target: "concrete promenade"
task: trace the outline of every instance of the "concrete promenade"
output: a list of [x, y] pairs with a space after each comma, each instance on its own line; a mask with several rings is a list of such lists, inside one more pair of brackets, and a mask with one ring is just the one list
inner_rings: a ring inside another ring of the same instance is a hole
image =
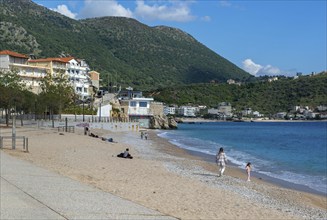
[[1, 195], [0, 200], [0, 220], [11, 219], [40, 219], [44, 220], [71, 219], [172, 219], [176, 219], [140, 205], [103, 191], [39, 167], [30, 163], [11, 156], [0, 150], [0, 164], [1, 168], [0, 173], [1, 180], [0, 187], [0, 191]]

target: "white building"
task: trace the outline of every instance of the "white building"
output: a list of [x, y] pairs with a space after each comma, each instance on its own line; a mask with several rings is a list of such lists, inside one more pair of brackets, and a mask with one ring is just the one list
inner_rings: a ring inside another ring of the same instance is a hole
[[62, 72], [62, 71], [66, 74], [68, 79], [73, 87], [76, 94], [83, 100], [89, 97], [91, 93], [90, 88], [92, 82], [88, 74], [89, 70], [88, 66], [84, 60], [79, 60], [72, 57], [62, 57], [58, 58], [51, 58], [37, 59], [29, 60], [28, 62], [30, 65], [39, 66], [50, 68], [51, 75], [55, 76], [57, 72]]
[[40, 92], [40, 85], [41, 79], [51, 72], [51, 71], [50, 67], [44, 66], [29, 65], [28, 62], [29, 57], [28, 56], [11, 51], [7, 50], [3, 50], [5, 51], [0, 51], [0, 69], [6, 71], [11, 71], [9, 70], [17, 71], [23, 82], [26, 86], [27, 88], [31, 89], [32, 92], [36, 93], [36, 94]]
[[133, 99], [129, 100], [128, 115], [129, 117], [138, 116], [148, 116], [153, 114], [150, 111], [150, 102], [151, 102], [155, 99], [151, 98], [131, 98]]
[[164, 106], [164, 114], [167, 115], [175, 115], [176, 111], [176, 107], [174, 106]]
[[178, 114], [179, 114], [186, 117], [195, 117], [196, 115], [197, 109], [196, 107], [188, 106], [180, 106], [178, 109]]
[[219, 114], [218, 109], [214, 108], [210, 108], [209, 110], [208, 108], [208, 114], [217, 115]]
[[105, 117], [110, 118], [112, 109], [112, 105], [108, 104], [107, 105], [99, 106], [98, 110], [97, 111], [97, 116], [101, 117]]
[[154, 100], [153, 98], [135, 97], [134, 98], [126, 99], [128, 98], [122, 99], [120, 100], [120, 104], [122, 113], [126, 115], [130, 121], [137, 121], [140, 123], [140, 127], [148, 128], [150, 124], [150, 120], [153, 115], [154, 115], [152, 111], [151, 110], [151, 104]]
[[73, 57], [64, 57], [66, 58], [61, 58], [61, 59], [66, 61], [66, 74], [68, 74], [68, 78], [72, 85], [74, 89], [75, 93], [79, 95], [81, 99], [85, 99], [89, 97], [90, 97], [91, 93], [90, 89], [91, 89], [92, 82], [88, 73], [90, 70], [88, 64], [83, 60], [76, 59]]

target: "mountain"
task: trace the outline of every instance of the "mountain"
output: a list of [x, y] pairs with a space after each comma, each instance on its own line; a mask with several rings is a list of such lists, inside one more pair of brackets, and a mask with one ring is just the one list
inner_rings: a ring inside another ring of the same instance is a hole
[[103, 84], [108, 86], [108, 82], [117, 83], [123, 86], [129, 86], [143, 90], [161, 88], [176, 85], [184, 85], [193, 83], [224, 82], [228, 79], [234, 79], [240, 81], [245, 81], [252, 77], [251, 75], [203, 45], [190, 35], [179, 29], [163, 26], [150, 27], [134, 19], [119, 17], [107, 17], [79, 20], [71, 19], [34, 3], [30, 0], [0, 0], [0, 50], [12, 50], [19, 53], [32, 54], [39, 58], [44, 57], [55, 57], [63, 54], [85, 59], [92, 69], [100, 72]]

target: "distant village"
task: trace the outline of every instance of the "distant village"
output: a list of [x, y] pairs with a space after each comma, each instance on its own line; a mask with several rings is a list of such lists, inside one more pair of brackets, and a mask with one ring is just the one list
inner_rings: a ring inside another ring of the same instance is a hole
[[[143, 127], [162, 128], [168, 128], [171, 126], [167, 122], [167, 116], [174, 117], [184, 117], [191, 118], [200, 117], [208, 119], [221, 120], [241, 120], [245, 119], [256, 120], [266, 120], [277, 119], [298, 120], [327, 119], [327, 106], [319, 106], [315, 109], [311, 109], [307, 106], [294, 106], [292, 111], [288, 112], [278, 112], [273, 115], [264, 115], [254, 109], [247, 108], [240, 112], [236, 112], [232, 105], [227, 102], [217, 103], [217, 106], [213, 108], [207, 108], [207, 106], [197, 106], [187, 105], [183, 106], [171, 105], [166, 105], [151, 98], [144, 97], [141, 91], [135, 91], [130, 87], [123, 89], [119, 87], [113, 94], [100, 89], [100, 73], [92, 70], [84, 59], [79, 59], [72, 57], [61, 57], [37, 59], [33, 56], [24, 55], [13, 51], [5, 50], [0, 52], [0, 70], [7, 71], [15, 69], [24, 83], [33, 93], [38, 94], [41, 92], [41, 79], [48, 75], [55, 76], [61, 72], [65, 73], [66, 78], [71, 85], [82, 104], [88, 104], [97, 109], [97, 116], [99, 120], [111, 120], [107, 118], [118, 118], [123, 121], [130, 120], [137, 120]], [[225, 83], [232, 84], [240, 84], [231, 79]], [[268, 79], [271, 81], [279, 79], [275, 77]], [[156, 118], [156, 122], [151, 122], [152, 118]]]

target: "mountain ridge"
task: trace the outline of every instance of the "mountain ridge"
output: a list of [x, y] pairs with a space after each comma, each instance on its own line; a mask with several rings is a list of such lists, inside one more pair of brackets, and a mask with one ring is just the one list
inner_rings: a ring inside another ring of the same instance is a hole
[[16, 52], [35, 55], [39, 57], [52, 57], [67, 54], [80, 58], [85, 59], [92, 69], [100, 72], [103, 82], [114, 82], [123, 86], [130, 86], [142, 90], [161, 88], [174, 85], [180, 85], [193, 83], [224, 82], [229, 78], [241, 81], [245, 81], [253, 77], [251, 75], [199, 42], [189, 34], [179, 29], [162, 25], [151, 27], [131, 18], [115, 17], [106, 17], [75, 20], [36, 4], [30, 0], [0, 0], [0, 29], [3, 33], [0, 37], [0, 50], [12, 50]]

